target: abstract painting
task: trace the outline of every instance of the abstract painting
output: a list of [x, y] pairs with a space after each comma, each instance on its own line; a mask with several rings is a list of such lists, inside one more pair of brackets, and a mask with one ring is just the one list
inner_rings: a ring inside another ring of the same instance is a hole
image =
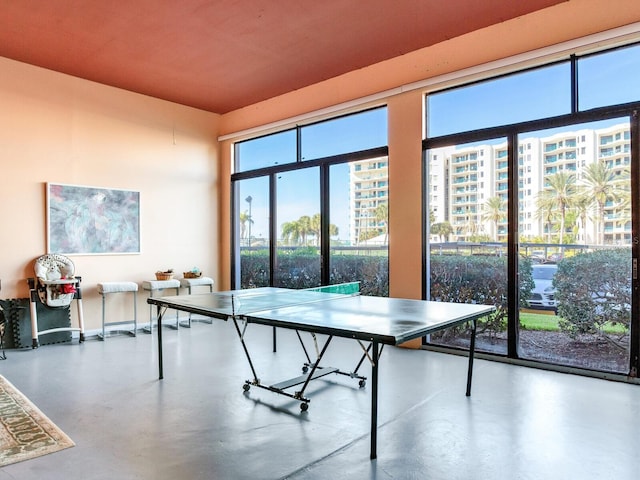
[[47, 183], [48, 253], [75, 254], [133, 254], [140, 253], [140, 192], [126, 190]]

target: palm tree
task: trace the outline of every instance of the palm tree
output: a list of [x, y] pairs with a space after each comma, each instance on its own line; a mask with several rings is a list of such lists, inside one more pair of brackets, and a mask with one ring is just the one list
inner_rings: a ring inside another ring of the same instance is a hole
[[488, 199], [483, 206], [483, 221], [492, 222], [494, 227], [495, 240], [498, 240], [498, 224], [506, 218], [506, 202], [500, 197], [496, 196]]
[[560, 171], [547, 177], [546, 180], [548, 188], [540, 192], [539, 196], [547, 199], [552, 203], [554, 203], [560, 214], [560, 228], [559, 243], [562, 244], [564, 239], [567, 209], [572, 205], [577, 189], [575, 176], [564, 171]]
[[555, 200], [549, 196], [539, 194], [536, 200], [537, 209], [536, 216], [537, 218], [542, 220], [547, 227], [547, 243], [551, 243], [552, 229], [554, 219], [556, 211], [555, 210]]
[[[315, 237], [316, 246], [320, 245], [321, 233], [321, 217], [320, 213], [316, 213], [310, 218], [309, 227], [310, 228], [309, 233]], [[338, 227], [334, 224], [329, 224], [329, 237], [338, 235], [339, 231]]]
[[387, 244], [388, 240], [388, 203], [381, 203], [376, 207], [375, 212], [375, 219], [378, 224], [382, 224], [385, 237], [384, 238], [384, 244]]
[[310, 234], [315, 235], [315, 240], [316, 246], [320, 244], [321, 232], [321, 215], [318, 213], [311, 217], [309, 226], [310, 228]]
[[282, 239], [285, 244], [299, 243], [301, 236], [301, 230], [299, 222], [295, 221], [287, 222], [282, 224]]
[[583, 180], [587, 193], [593, 200], [597, 208], [596, 237], [598, 244], [604, 244], [605, 205], [610, 200], [614, 201], [618, 200], [615, 183], [616, 177], [615, 172], [611, 169], [603, 162], [597, 162], [588, 165], [584, 170], [583, 175]]
[[311, 225], [311, 219], [308, 215], [304, 215], [299, 218], [297, 222], [299, 225], [299, 229], [302, 245], [308, 245], [307, 241], [308, 235], [313, 233]]
[[443, 222], [435, 223], [431, 226], [431, 234], [436, 235], [440, 238], [440, 241], [447, 241], [449, 236], [455, 231], [448, 220]]
[[[282, 240], [288, 244], [294, 243], [307, 245], [308, 236], [314, 236], [316, 244], [319, 245], [321, 234], [321, 217], [318, 212], [311, 217], [307, 216], [301, 216], [297, 221], [286, 222], [282, 224]], [[329, 235], [332, 236], [338, 235], [339, 231], [338, 227], [333, 224], [329, 224]]]
[[578, 238], [585, 244], [589, 242], [587, 234], [587, 220], [592, 202], [592, 198], [585, 192], [584, 188], [580, 188], [573, 202], [573, 207], [575, 210], [576, 215], [579, 220], [579, 230], [583, 232], [578, 234]]
[[614, 189], [615, 195], [612, 199], [616, 201], [615, 210], [616, 218], [614, 219], [622, 225], [629, 224], [630, 228], [631, 216], [631, 186], [629, 182], [631, 174], [629, 169], [625, 169], [620, 172], [616, 172], [615, 177]]
[[240, 213], [239, 217], [240, 227], [240, 235], [241, 239], [246, 237], [247, 231], [247, 224], [252, 224], [254, 223], [247, 211], [245, 211]]
[[475, 215], [467, 218], [467, 222], [465, 226], [465, 241], [477, 241], [482, 236], [481, 234], [482, 226], [477, 223], [477, 219]]

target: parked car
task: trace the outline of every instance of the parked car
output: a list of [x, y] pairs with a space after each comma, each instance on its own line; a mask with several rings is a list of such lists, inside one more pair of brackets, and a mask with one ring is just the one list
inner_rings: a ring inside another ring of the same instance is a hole
[[537, 263], [544, 263], [546, 259], [544, 250], [533, 250], [531, 253], [530, 257], [532, 261], [532, 263], [536, 264]]
[[528, 304], [530, 308], [539, 309], [551, 309], [555, 311], [557, 308], [557, 302], [555, 299], [555, 294], [556, 290], [553, 286], [553, 279], [557, 271], [558, 266], [555, 264], [534, 264], [532, 267], [532, 275], [534, 283], [534, 287], [528, 300]]

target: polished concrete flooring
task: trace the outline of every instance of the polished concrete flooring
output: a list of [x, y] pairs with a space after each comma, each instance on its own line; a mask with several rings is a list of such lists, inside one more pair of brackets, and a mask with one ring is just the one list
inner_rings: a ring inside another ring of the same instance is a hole
[[[297, 401], [255, 388], [244, 394], [241, 386], [251, 373], [232, 325], [218, 320], [212, 325], [197, 323], [190, 329], [164, 329], [165, 379], [158, 381], [156, 335], [140, 333], [137, 337], [115, 336], [103, 341], [89, 339], [83, 344], [47, 345], [35, 350], [9, 350], [0, 371], [77, 443], [73, 448], [28, 461], [0, 468], [0, 480], [93, 479], [448, 479], [596, 479], [637, 480], [640, 476], [640, 386], [533, 369], [476, 359], [472, 397], [465, 397], [466, 357], [388, 347], [382, 354], [380, 369], [378, 459], [369, 460], [370, 384], [361, 390], [352, 378], [333, 375], [314, 382], [308, 393], [312, 400], [308, 412], [301, 412]], [[246, 333], [262, 383], [298, 375], [303, 358], [292, 332], [280, 331], [278, 354], [271, 353], [271, 329], [252, 325]], [[360, 350], [355, 342], [336, 339], [328, 351], [328, 363], [352, 366]]]

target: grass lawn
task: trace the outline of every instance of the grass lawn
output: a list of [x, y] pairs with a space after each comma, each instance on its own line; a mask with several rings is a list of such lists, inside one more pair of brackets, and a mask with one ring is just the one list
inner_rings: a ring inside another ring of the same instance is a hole
[[525, 312], [520, 311], [520, 327], [528, 330], [547, 331], [560, 331], [558, 324], [558, 317], [553, 314], [545, 314]]
[[[544, 331], [549, 331], [553, 332], [560, 331], [558, 324], [559, 317], [555, 315], [551, 312], [547, 313], [532, 313], [528, 310], [520, 312], [520, 326], [525, 329], [529, 330]], [[621, 325], [605, 325], [604, 331], [607, 333], [616, 334], [620, 334], [625, 332], [625, 328]]]

